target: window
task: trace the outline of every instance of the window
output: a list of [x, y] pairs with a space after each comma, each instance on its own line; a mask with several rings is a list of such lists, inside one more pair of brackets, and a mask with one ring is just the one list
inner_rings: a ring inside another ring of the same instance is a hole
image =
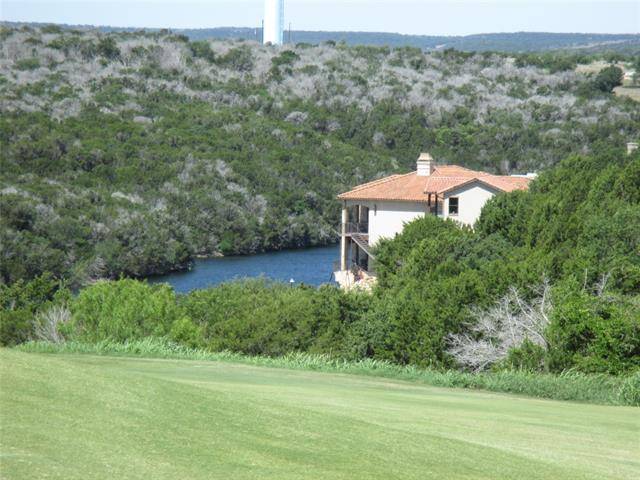
[[458, 197], [450, 197], [448, 201], [448, 211], [449, 215], [458, 215], [459, 209], [459, 201]]

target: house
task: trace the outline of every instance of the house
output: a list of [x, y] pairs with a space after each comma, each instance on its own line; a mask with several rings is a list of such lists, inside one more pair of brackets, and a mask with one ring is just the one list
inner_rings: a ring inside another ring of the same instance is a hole
[[352, 286], [357, 283], [368, 284], [374, 280], [369, 261], [372, 257], [372, 248], [383, 238], [392, 238], [403, 230], [405, 224], [419, 217], [429, 214], [452, 219], [464, 225], [473, 225], [479, 217], [483, 206], [495, 193], [527, 189], [528, 184], [535, 174], [504, 176], [475, 171], [456, 165], [437, 165], [429, 153], [422, 153], [417, 160], [417, 170], [406, 174], [394, 175], [360, 185], [349, 191], [337, 196], [342, 202], [341, 252], [339, 265], [334, 274], [337, 282], [342, 286]]

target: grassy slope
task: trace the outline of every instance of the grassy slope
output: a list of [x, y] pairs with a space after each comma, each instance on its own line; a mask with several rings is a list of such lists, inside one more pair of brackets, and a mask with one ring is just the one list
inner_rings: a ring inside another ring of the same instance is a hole
[[471, 373], [454, 370], [441, 371], [430, 369], [422, 369], [412, 365], [401, 365], [369, 358], [351, 361], [320, 354], [293, 352], [281, 357], [251, 356], [226, 351], [218, 352], [190, 348], [169, 342], [165, 339], [148, 337], [122, 343], [105, 340], [92, 344], [69, 341], [58, 344], [47, 342], [28, 342], [15, 347], [19, 351], [33, 353], [84, 354], [96, 355], [224, 362], [257, 366], [332, 373], [345, 373], [371, 376], [422, 383], [437, 387], [478, 389], [543, 398], [612, 405], [640, 406], [640, 372], [627, 377], [569, 372], [557, 375], [505, 370], [495, 372]]
[[50, 356], [0, 350], [2, 443], [2, 477], [11, 478], [331, 478], [598, 478], [637, 478], [640, 473], [640, 417], [636, 408], [599, 406], [520, 398], [504, 395], [438, 388], [368, 377], [275, 369], [225, 363], [62, 355]]

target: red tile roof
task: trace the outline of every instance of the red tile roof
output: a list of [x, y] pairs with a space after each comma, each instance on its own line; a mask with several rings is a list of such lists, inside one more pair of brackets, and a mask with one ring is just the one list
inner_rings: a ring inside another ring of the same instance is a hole
[[431, 195], [436, 195], [441, 198], [447, 192], [470, 183], [480, 182], [494, 189], [507, 192], [520, 189], [528, 189], [529, 178], [494, 175], [484, 172], [475, 171], [455, 165], [436, 166], [430, 176], [418, 176], [416, 171], [401, 175], [394, 175], [360, 185], [350, 191], [337, 195], [340, 200], [384, 200], [428, 202]]

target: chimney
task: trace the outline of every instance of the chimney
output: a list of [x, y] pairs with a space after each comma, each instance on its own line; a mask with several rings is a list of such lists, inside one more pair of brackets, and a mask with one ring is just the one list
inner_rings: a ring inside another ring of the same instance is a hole
[[627, 154], [630, 155], [636, 150], [638, 149], [639, 145], [637, 142], [628, 142], [627, 145]]
[[417, 161], [417, 176], [429, 176], [433, 171], [435, 167], [435, 161], [429, 153], [421, 153]]

